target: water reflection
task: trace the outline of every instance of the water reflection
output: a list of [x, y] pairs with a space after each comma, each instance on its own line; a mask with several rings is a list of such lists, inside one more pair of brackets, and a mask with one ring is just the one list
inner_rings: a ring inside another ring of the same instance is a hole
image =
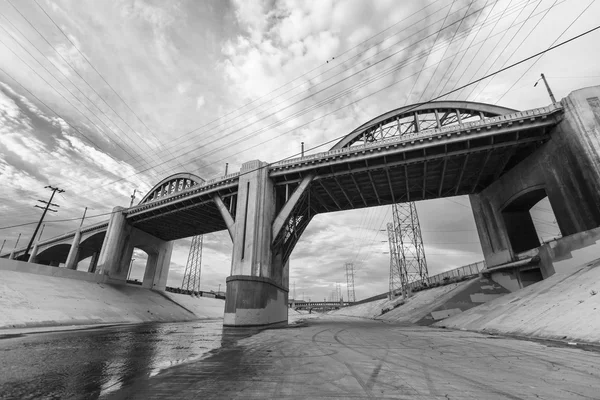
[[103, 398], [119, 390], [133, 385], [136, 381], [153, 376], [167, 368], [187, 362], [199, 360], [207, 356], [212, 349], [233, 346], [239, 339], [256, 333], [258, 329], [241, 329], [223, 328], [221, 320], [186, 323], [150, 323], [84, 331], [76, 331], [0, 339], [0, 399], [66, 398], [89, 399]]

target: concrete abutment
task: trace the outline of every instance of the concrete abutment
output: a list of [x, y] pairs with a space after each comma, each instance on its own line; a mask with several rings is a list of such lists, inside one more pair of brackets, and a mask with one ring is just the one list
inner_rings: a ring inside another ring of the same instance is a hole
[[562, 236], [566, 236], [589, 230], [600, 226], [600, 152], [600, 85], [575, 91], [561, 101], [564, 111], [563, 120], [551, 131], [551, 139], [523, 161], [515, 166], [478, 194], [469, 195], [486, 264], [489, 268], [519, 260], [522, 253], [541, 246], [529, 210], [540, 200], [547, 196], [553, 211]]

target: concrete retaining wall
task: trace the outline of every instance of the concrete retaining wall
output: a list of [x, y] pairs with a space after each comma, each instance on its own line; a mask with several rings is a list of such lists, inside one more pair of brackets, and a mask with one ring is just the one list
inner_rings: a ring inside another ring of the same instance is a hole
[[457, 314], [491, 300], [509, 293], [506, 289], [489, 279], [479, 277], [470, 280], [430, 289], [417, 293], [404, 304], [385, 314], [376, 319], [398, 322], [409, 322], [421, 325], [429, 325], [437, 321]]
[[[340, 309], [329, 313], [332, 315], [373, 318], [394, 322], [408, 322], [423, 325], [429, 325], [437, 321], [462, 312], [478, 305], [509, 293], [507, 289], [489, 279], [478, 277], [470, 280], [429, 289], [417, 292], [402, 304], [403, 300], [399, 298], [392, 300], [386, 299]], [[386, 309], [391, 310], [382, 315], [382, 311]]]
[[435, 324], [435, 326], [486, 332], [545, 338], [600, 343], [600, 259], [581, 266], [558, 272], [549, 278], [465, 312]]
[[[25, 263], [9, 260], [0, 260], [0, 328], [80, 325], [101, 324], [134, 323], [156, 321], [188, 321], [206, 318], [223, 318], [224, 300], [207, 298], [194, 298], [184, 295], [154, 291], [131, 285], [114, 285], [104, 282], [95, 281], [103, 276], [48, 266], [20, 265]], [[19, 268], [23, 267], [27, 272], [15, 271], [15, 262]]]

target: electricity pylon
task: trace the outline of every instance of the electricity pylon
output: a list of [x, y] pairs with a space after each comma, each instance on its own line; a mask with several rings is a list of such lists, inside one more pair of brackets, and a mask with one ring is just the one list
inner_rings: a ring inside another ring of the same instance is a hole
[[348, 297], [347, 301], [350, 303], [354, 303], [356, 301], [355, 297], [354, 278], [354, 267], [353, 263], [346, 263], [345, 265], [346, 275], [347, 287]]
[[389, 243], [390, 265], [389, 288], [389, 295], [390, 299], [394, 298], [401, 292], [404, 298], [406, 298], [406, 294], [404, 290], [406, 278], [405, 270], [402, 265], [401, 259], [401, 255], [399, 255], [396, 235], [396, 231], [392, 222], [387, 224], [388, 239]]
[[203, 235], [199, 235], [193, 237], [189, 253], [182, 284], [182, 289], [194, 292], [200, 292], [201, 263], [202, 259]]
[[414, 282], [421, 282], [428, 283], [428, 272], [423, 243], [417, 211], [414, 202], [397, 204], [392, 205], [393, 223], [388, 224], [388, 236], [390, 243], [390, 294], [393, 298], [397, 293], [398, 289], [402, 289], [403, 297], [406, 297], [408, 290], [407, 286]]

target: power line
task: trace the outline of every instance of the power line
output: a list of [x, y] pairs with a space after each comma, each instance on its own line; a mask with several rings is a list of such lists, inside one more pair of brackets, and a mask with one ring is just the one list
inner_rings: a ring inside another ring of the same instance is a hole
[[[427, 62], [427, 61], [437, 42], [443, 29], [439, 29], [437, 33], [432, 46], [431, 46], [423, 64], [423, 68], [419, 72], [406, 98], [404, 105], [407, 104], [419, 78]], [[442, 28], [443, 28], [453, 6], [456, 0], [453, 1], [442, 23]], [[460, 27], [460, 25], [467, 15], [467, 13], [465, 13], [458, 26]], [[467, 11], [470, 7], [470, 3]], [[451, 40], [448, 45], [449, 47]], [[437, 71], [437, 66], [436, 69]]]
[[[268, 139], [257, 144], [244, 149], [244, 150], [234, 153], [233, 156], [249, 150], [255, 148], [284, 135], [292, 132], [309, 124], [325, 117], [333, 114], [358, 102], [383, 91], [403, 81], [416, 74], [415, 72], [413, 75], [400, 80], [395, 81], [378, 90], [349, 103], [323, 115], [289, 130], [272, 138]], [[442, 97], [449, 95], [462, 88], [467, 87], [472, 84], [480, 81], [486, 77], [477, 80], [471, 83], [466, 84], [457, 89], [449, 91], [441, 95], [436, 97], [430, 101], [434, 101]], [[242, 139], [245, 140], [256, 135], [259, 131], [273, 127], [271, 126], [249, 133], [241, 139], [236, 139], [238, 144]], [[342, 136], [326, 142], [305, 151], [313, 150], [343, 138]], [[113, 181], [106, 185], [115, 183], [123, 179], [129, 178], [146, 170], [142, 170], [130, 176]], [[197, 150], [197, 148], [193, 148], [177, 156], [182, 156], [191, 153]], [[201, 167], [204, 167], [213, 165], [224, 160], [225, 159], [221, 159], [216, 162], [202, 165]], [[330, 102], [331, 98], [310, 107], [311, 108], [315, 108], [325, 102]], [[492, 76], [493, 74], [501, 72], [511, 67], [511, 66], [488, 75]], [[220, 148], [229, 147], [233, 143], [227, 143]], [[429, 101], [419, 103], [414, 107], [424, 104], [427, 104]], [[292, 156], [284, 158], [284, 160], [301, 154], [297, 153]], [[211, 152], [200, 155], [203, 158]], [[91, 190], [98, 190], [101, 187], [99, 187]], [[400, 67], [393, 67], [394, 70]], [[425, 68], [430, 68], [434, 66], [430, 66]], [[342, 97], [339, 94], [335, 96], [338, 96]], [[361, 86], [366, 85], [362, 83]], [[392, 73], [389, 70], [388, 73]], [[287, 121], [283, 121], [282, 123]]]
[[[71, 123], [60, 114], [51, 107], [18, 81], [14, 77], [1, 67], [0, 68], [0, 72], [4, 73], [7, 76], [41, 104], [49, 110], [56, 116], [60, 118], [76, 132], [82, 137], [88, 141], [95, 148], [100, 152], [104, 153], [100, 147], [89, 137]], [[121, 178], [115, 182], [123, 180], [128, 181], [129, 176], [124, 178]], [[0, 38], [0, 43], [4, 44], [1, 39]], [[64, 98], [58, 91], [58, 93]], [[138, 175], [136, 174], [131, 176]], [[69, 101], [65, 99], [67, 102]]]
[[[492, 68], [496, 62], [501, 56], [508, 47], [513, 41], [518, 34], [525, 25], [526, 24], [520, 24], [519, 28], [513, 35], [509, 41], [505, 44], [504, 48], [500, 51], [496, 57], [489, 65], [484, 74], [487, 74]], [[468, 99], [478, 87], [479, 83], [471, 88], [471, 90], [464, 99]], [[529, 20], [529, 19], [534, 12], [541, 3], [541, 0], [536, 4], [536, 5], [531, 11], [529, 15], [525, 20]], [[525, 6], [515, 18], [511, 24], [510, 28], [512, 28], [522, 13], [525, 9]], [[498, 42], [498, 46], [509, 31], [510, 30], [506, 30]], [[475, 77], [481, 68], [483, 67], [484, 63], [481, 63], [479, 67], [474, 74]], [[556, 5], [556, 1], [548, 10], [548, 12]], [[491, 57], [495, 49], [493, 49], [488, 56], [488, 58]], [[546, 16], [544, 15], [542, 19]]]
[[[13, 225], [12, 226], [8, 226], [0, 227], [0, 230], [10, 229], [12, 228], [26, 226], [36, 224], [37, 222], [33, 221], [35, 222], [31, 222]], [[64, 222], [68, 222], [72, 221], [81, 220], [81, 217], [76, 217], [74, 218], [64, 219], [58, 220], [48, 221], [47, 220], [46, 225], [53, 223]], [[104, 213], [88, 216], [86, 217], [87, 219], [100, 217], [113, 214], [113, 212], [106, 212], [108, 213]]]
[[[35, 3], [43, 12], [63, 35], [66, 38], [82, 57], [92, 68], [111, 90], [131, 112], [137, 119], [157, 141], [161, 145], [163, 144], [157, 136], [141, 119], [138, 115], [120, 95], [113, 87], [95, 67], [85, 55], [73, 42], [63, 30], [36, 0], [34, 0]], [[133, 132], [137, 134], [137, 132], [103, 99], [76, 70], [72, 67], [73, 69], [104, 102]], [[17, 9], [18, 12], [27, 20], [27, 18]], [[144, 141], [142, 137], [138, 134], [141, 140]], [[151, 147], [145, 142], [149, 148]], [[158, 156], [158, 152], [154, 153]], [[181, 167], [185, 169], [180, 163]], [[32, 26], [33, 28], [33, 25], [27, 21]], [[10, 0], [6, 0], [8, 1], [10, 4]]]
[[[485, 43], [492, 35], [492, 33], [496, 28], [500, 20], [501, 19], [498, 19], [488, 33], [487, 37], [477, 51], [476, 51], [472, 60], [474, 60], [477, 55], [477, 54], [481, 52], [483, 48], [483, 43]], [[479, 66], [475, 72], [474, 72], [469, 80], [471, 80], [476, 76], [478, 71], [480, 70], [484, 63], [480, 63]], [[513, 26], [511, 23], [511, 25], [508, 29], [504, 30], [504, 34], [500, 40], [503, 38], [506, 33]], [[504, 12], [508, 9], [513, 0], [510, 0]], [[457, 98], [461, 98], [460, 97], [462, 93], [462, 90], [457, 94]], [[466, 72], [468, 68], [468, 65], [467, 68], [465, 68], [464, 72]], [[529, 2], [525, 5], [529, 4]]]
[[[425, 102], [415, 104], [406, 111], [409, 112], [421, 106], [432, 102], [449, 95], [476, 83], [515, 67], [532, 59], [587, 35], [594, 32], [600, 28], [600, 25], [581, 33], [567, 40], [561, 42], [520, 60], [480, 78], [439, 95]], [[296, 153], [271, 163], [267, 163], [254, 169], [241, 173], [240, 176], [251, 173], [257, 170], [268, 167], [273, 164], [279, 162], [299, 156], [302, 153]], [[309, 151], [317, 149], [323, 146], [342, 139], [347, 135], [342, 135], [322, 143], [304, 151]], [[373, 92], [371, 94], [349, 104], [341, 107], [325, 115], [331, 114], [374, 94]], [[395, 82], [377, 91], [376, 93], [386, 89], [398, 82]], [[268, 141], [264, 141], [249, 148], [253, 148], [263, 144]], [[129, 176], [109, 183], [115, 183], [121, 180], [129, 178]], [[324, 118], [322, 116], [316, 119]], [[285, 133], [293, 131], [293, 129]], [[468, 207], [468, 206], [460, 204], [463, 206]]]
[[[555, 48], [554, 45], [571, 27], [590, 7], [596, 0], [592, 0], [587, 6], [562, 32], [552, 43], [548, 49]], [[527, 69], [513, 84], [496, 102], [496, 103], [500, 101], [516, 84], [518, 82], [523, 78], [525, 74], [531, 70], [535, 65], [547, 52], [541, 52], [538, 57]], [[597, 27], [592, 30], [599, 29]]]
[[[429, 80], [428, 80], [427, 84], [421, 93], [417, 102], [420, 102], [427, 91], [427, 89], [431, 83], [431, 82], [436, 74], [441, 63], [438, 63], [434, 71], [431, 75]], [[451, 44], [454, 40], [455, 37], [459, 31], [463, 21], [465, 20], [463, 18], [448, 43], [441, 58], [444, 59], [449, 49]], [[470, 8], [476, 0], [472, 0], [469, 4], [465, 13], [465, 17]], [[469, 37], [465, 35], [463, 42]], [[435, 89], [432, 94], [436, 93]], [[443, 76], [440, 81], [440, 83], [443, 79]], [[462, 45], [458, 48], [462, 47]], [[436, 89], [437, 91], [437, 86]], [[408, 101], [408, 96], [407, 99]]]
[[[413, 105], [408, 111], [429, 103], [469, 86], [514, 67], [562, 46], [596, 31], [596, 30], [600, 29], [600, 25], [599, 25], [561, 42], [557, 44], [552, 45], [546, 49], [529, 56], [480, 78], [447, 92], [425, 102]], [[274, 163], [267, 163], [264, 165], [242, 173], [240, 175], [248, 174], [260, 169], [265, 168], [273, 164]], [[339, 140], [346, 136], [343, 135], [307, 150], [312, 150], [334, 141]], [[297, 153], [279, 160], [282, 161], [299, 155], [301, 153]], [[0, 71], [6, 72], [1, 67]], [[103, 214], [108, 216], [109, 213]], [[8, 229], [6, 227], [0, 229]]]
[[[201, 126], [185, 133], [174, 139], [175, 142], [190, 134], [207, 127], [211, 124], [231, 115], [265, 98], [296, 81], [297, 81], [322, 67], [327, 65], [332, 60], [328, 60], [326, 63], [322, 64], [282, 85], [262, 96], [240, 107]], [[389, 30], [395, 26], [437, 3], [442, 0], [437, 0], [432, 3], [422, 8], [392, 25], [340, 54], [333, 57], [332, 59], [339, 60], [340, 57], [365, 44], [374, 38]], [[304, 85], [304, 82], [288, 90], [241, 114], [235, 117], [234, 120], [243, 116], [254, 110], [263, 106], [275, 99], [295, 89]], [[364, 52], [361, 52], [337, 65], [331, 67], [310, 79], [315, 79], [330, 71], [342, 66], [349, 61], [362, 56]], [[367, 48], [368, 49], [373, 48], [386, 41], [391, 37], [399, 34], [397, 33]], [[429, 15], [416, 22], [420, 22], [430, 17]], [[223, 125], [221, 124], [211, 128], [212, 130]], [[379, 55], [380, 51], [373, 56]], [[200, 134], [207, 132], [206, 130]]]
[[[215, 129], [223, 125], [223, 123], [211, 129], [215, 132], [208, 136], [203, 138], [204, 140], [215, 137], [217, 135], [222, 134], [214, 142], [219, 141], [239, 131], [232, 129], [241, 124], [246, 128], [265, 120], [304, 101], [314, 97], [319, 94], [367, 70], [372, 68], [411, 47], [435, 35], [440, 31], [448, 28], [457, 23], [455, 22], [437, 31], [422, 38], [409, 46], [396, 51], [379, 60], [373, 62], [369, 64], [368, 60], [373, 58], [380, 54], [382, 50], [362, 61], [367, 64], [367, 66], [315, 92], [311, 90], [340, 75], [347, 71], [343, 71], [332, 76], [315, 85], [308, 90], [296, 94], [283, 100], [277, 104], [273, 105], [262, 111], [263, 113], [268, 111], [305, 92], [310, 94], [269, 114], [264, 116], [257, 120], [249, 123], [245, 120], [239, 122], [224, 129], [225, 131], [232, 130], [224, 135], [223, 132]], [[322, 104], [314, 104], [285, 118], [286, 121], [293, 117], [296, 117], [319, 107]], [[439, 20], [438, 20], [397, 43], [399, 43], [413, 36], [418, 36], [422, 32], [426, 31], [428, 27], [435, 25]], [[246, 136], [254, 135], [259, 132], [263, 132], [273, 127], [273, 124], [259, 129]], [[319, 103], [328, 103], [341, 96], [337, 94]], [[387, 74], [391, 73], [401, 68], [401, 66], [397, 66], [391, 70], [387, 70]], [[371, 82], [361, 82], [359, 85], [355, 84], [354, 87], [359, 88]], [[217, 150], [227, 147], [232, 143], [228, 143], [218, 148]], [[188, 151], [177, 156], [188, 155], [192, 151]], [[347, 94], [349, 89], [345, 89], [341, 94]], [[482, 10], [479, 9], [468, 15], [474, 14]], [[275, 125], [281, 125], [284, 121], [280, 121]], [[199, 149], [195, 147], [194, 151]], [[417, 59], [421, 58], [416, 55]], [[282, 96], [280, 95], [274, 98]]]
[[[68, 88], [59, 80], [22, 45], [17, 40], [13, 35], [0, 25], [3, 30], [10, 35], [14, 42], [18, 45], [53, 78], [77, 101], [103, 124], [107, 128], [116, 134], [116, 132], [110, 127], [94, 112], [85, 104]], [[78, 108], [72, 103], [39, 73], [4, 42], [0, 38], [0, 42], [33, 72], [70, 105], [77, 111], [101, 132], [103, 132], [101, 128]], [[115, 140], [115, 144], [126, 154], [133, 160], [142, 157], [137, 155], [133, 156]], [[123, 143], [135, 154], [135, 150], [124, 142]], [[34, 46], [47, 60], [49, 58]], [[13, 27], [14, 26], [4, 15], [0, 13]], [[52, 63], [51, 64], [62, 73], [62, 71]], [[67, 80], [72, 84], [78, 89], [78, 88], [72, 81]], [[19, 29], [15, 27], [16, 30], [24, 36]], [[150, 166], [150, 163], [146, 161], [146, 165]], [[101, 109], [95, 106], [105, 115]], [[86, 98], [88, 97], [80, 91]], [[127, 134], [121, 130], [128, 138]], [[88, 98], [90, 102], [92, 101]], [[107, 117], [112, 122], [114, 122]]]
[[[495, 59], [490, 65], [486, 71], [487, 74], [493, 66], [504, 53], [508, 47], [525, 26], [525, 24], [521, 24], [515, 33], [511, 38], [506, 44], [502, 50]], [[496, 77], [492, 77], [491, 79], [487, 81], [483, 87], [479, 92], [474, 98], [475, 99], [479, 97], [483, 93], [487, 87], [493, 80]], [[542, 0], [539, 1], [532, 10], [526, 20], [530, 19], [532, 15], [537, 9], [542, 2]], [[467, 100], [476, 88], [475, 86], [466, 98]], [[557, 4], [552, 4], [551, 8], [555, 6]], [[543, 15], [542, 19], [545, 17]]]

